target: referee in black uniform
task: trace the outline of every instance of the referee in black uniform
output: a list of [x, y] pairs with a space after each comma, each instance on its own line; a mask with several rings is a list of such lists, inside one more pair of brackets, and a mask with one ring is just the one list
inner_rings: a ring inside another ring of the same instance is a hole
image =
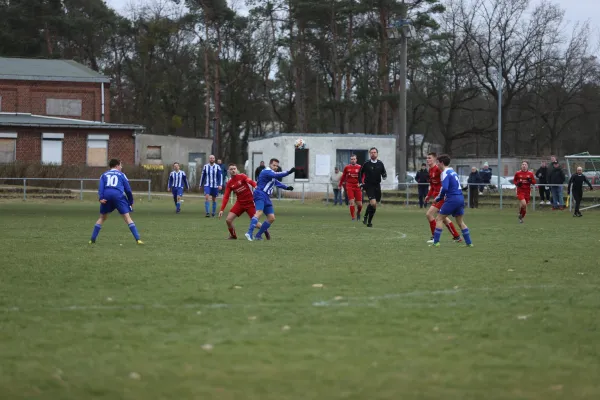
[[583, 167], [578, 167], [576, 171], [570, 178], [568, 185], [568, 194], [572, 194], [573, 198], [575, 201], [575, 208], [573, 216], [576, 217], [583, 217], [579, 209], [583, 194], [583, 184], [586, 183], [589, 187], [590, 190], [594, 190], [592, 185], [587, 178], [583, 173]]
[[387, 179], [387, 174], [383, 163], [378, 158], [378, 152], [377, 148], [373, 147], [369, 151], [371, 159], [363, 164], [359, 172], [359, 180], [361, 183], [361, 187], [366, 191], [369, 202], [367, 209], [364, 215], [363, 223], [372, 228], [372, 220], [376, 211], [377, 203], [381, 201], [381, 181]]

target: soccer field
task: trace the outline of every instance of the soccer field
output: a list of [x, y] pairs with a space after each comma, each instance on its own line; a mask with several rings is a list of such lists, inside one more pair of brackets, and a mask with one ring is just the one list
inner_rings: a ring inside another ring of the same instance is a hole
[[[274, 239], [268, 242], [228, 241], [224, 220], [203, 218], [203, 202], [189, 199], [178, 216], [169, 200], [139, 203], [132, 215], [146, 245], [138, 246], [117, 213], [107, 221], [95, 246], [87, 245], [99, 209], [95, 202], [0, 202], [0, 240], [2, 252], [0, 280], [0, 399], [250, 399], [257, 400], [354, 399], [358, 400], [399, 399], [600, 399], [600, 276], [600, 236], [597, 212], [576, 219], [566, 212], [529, 213], [525, 224], [519, 226], [515, 210], [468, 210], [466, 217], [476, 247], [469, 248], [452, 243], [449, 233], [444, 230], [441, 248], [428, 248], [429, 228], [422, 211], [387, 206], [378, 209], [372, 229], [350, 221], [347, 207], [275, 203], [278, 218], [271, 230]], [[250, 221], [245, 215], [235, 222], [240, 237]]]

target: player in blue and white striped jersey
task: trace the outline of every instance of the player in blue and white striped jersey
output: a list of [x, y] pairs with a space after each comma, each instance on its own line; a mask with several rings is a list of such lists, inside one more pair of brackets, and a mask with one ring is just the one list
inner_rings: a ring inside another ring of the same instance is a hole
[[215, 216], [217, 206], [216, 199], [220, 190], [222, 189], [223, 183], [223, 177], [221, 167], [215, 163], [215, 155], [210, 155], [208, 164], [204, 165], [200, 180], [200, 186], [204, 187], [205, 199], [205, 207], [206, 217], [210, 217], [209, 210], [210, 200], [212, 197], [212, 216]]
[[169, 176], [168, 189], [172, 192], [174, 201], [176, 206], [176, 213], [180, 213], [181, 209], [181, 201], [183, 194], [185, 188], [190, 189], [185, 172], [180, 170], [180, 166], [178, 162], [173, 163], [173, 170]]
[[[267, 231], [275, 219], [274, 209], [270, 197], [275, 186], [287, 190], [292, 191], [293, 187], [284, 184], [278, 180], [295, 172], [296, 168], [292, 168], [288, 171], [276, 172], [275, 171], [279, 165], [279, 160], [274, 158], [269, 161], [269, 168], [265, 168], [260, 174], [257, 180], [257, 185], [253, 193], [254, 202], [256, 207], [256, 214], [251, 220], [248, 232], [245, 235], [249, 241], [258, 240], [262, 240], [262, 234]], [[261, 226], [253, 240], [252, 234], [260, 218], [264, 213], [268, 218]]]

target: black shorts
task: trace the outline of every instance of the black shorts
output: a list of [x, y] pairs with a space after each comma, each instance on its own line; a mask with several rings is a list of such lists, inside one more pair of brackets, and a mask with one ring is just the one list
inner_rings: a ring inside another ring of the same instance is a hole
[[379, 203], [381, 200], [381, 186], [379, 185], [364, 185], [364, 189], [366, 193], [369, 200], [373, 200], [374, 199]]

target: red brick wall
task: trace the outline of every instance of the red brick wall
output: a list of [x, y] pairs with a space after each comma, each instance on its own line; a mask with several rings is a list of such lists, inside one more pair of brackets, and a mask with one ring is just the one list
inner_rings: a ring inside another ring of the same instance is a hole
[[63, 148], [63, 164], [70, 165], [78, 164], [85, 165], [87, 156], [87, 140], [88, 134], [109, 134], [108, 153], [108, 158], [120, 158], [125, 165], [133, 165], [135, 162], [135, 144], [133, 136], [133, 131], [113, 130], [85, 130], [63, 129], [59, 130], [53, 129], [31, 129], [17, 128], [11, 132], [17, 131], [16, 160], [22, 162], [41, 162], [41, 142], [42, 133], [64, 133]]
[[[0, 96], [2, 96], [2, 111], [28, 113], [39, 115], [46, 115], [46, 100], [50, 98], [55, 99], [75, 99], [82, 100], [82, 117], [65, 116], [69, 118], [99, 121], [101, 120], [101, 83], [60, 82], [32, 81], [18, 81], [0, 80]], [[109, 91], [109, 85], [105, 83], [105, 122], [110, 122], [110, 115], [109, 106], [110, 102]]]

